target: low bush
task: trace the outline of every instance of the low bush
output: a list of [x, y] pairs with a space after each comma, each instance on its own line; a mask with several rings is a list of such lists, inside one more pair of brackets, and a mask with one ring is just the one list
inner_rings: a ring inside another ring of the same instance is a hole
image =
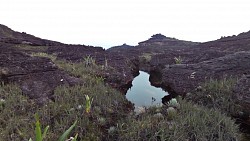
[[233, 78], [229, 78], [225, 79], [219, 80], [214, 80], [212, 79], [204, 83], [201, 87], [201, 88], [193, 92], [186, 97], [187, 99], [192, 101], [197, 104], [202, 105], [209, 108], [215, 109], [219, 109], [220, 111], [225, 113], [229, 115], [229, 116], [233, 115], [237, 115], [240, 111], [241, 108], [240, 107], [237, 103], [234, 98], [232, 89], [237, 80]]
[[[166, 111], [167, 107], [163, 106], [160, 111], [155, 108], [149, 108], [146, 113], [140, 115], [136, 118], [129, 118], [123, 121], [120, 121], [117, 125], [117, 130], [116, 132], [117, 136], [117, 140], [158, 140], [179, 141], [183, 141], [187, 140], [194, 141], [237, 141], [240, 136], [238, 129], [238, 127], [231, 118], [221, 113], [217, 110], [207, 108], [202, 106], [198, 106], [184, 100], [179, 100], [180, 104], [180, 108], [177, 115], [173, 119], [168, 119], [167, 113]], [[164, 118], [158, 118], [162, 116], [156, 116], [162, 114]]]

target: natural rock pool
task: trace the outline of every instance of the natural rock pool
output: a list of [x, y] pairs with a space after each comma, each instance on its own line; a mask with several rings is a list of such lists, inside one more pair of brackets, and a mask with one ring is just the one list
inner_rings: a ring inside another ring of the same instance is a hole
[[134, 79], [132, 83], [132, 87], [127, 91], [126, 98], [130, 101], [135, 104], [135, 106], [139, 107], [143, 106], [148, 107], [154, 105], [161, 104], [162, 102], [161, 98], [169, 94], [160, 88], [157, 88], [151, 85], [149, 81], [149, 74], [146, 73], [142, 71], [140, 71], [138, 76]]

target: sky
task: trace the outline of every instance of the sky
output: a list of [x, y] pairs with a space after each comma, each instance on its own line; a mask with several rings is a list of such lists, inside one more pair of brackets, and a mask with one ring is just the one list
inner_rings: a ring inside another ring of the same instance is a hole
[[140, 42], [148, 39], [154, 34], [160, 33], [168, 37], [174, 37], [178, 39], [191, 41], [202, 42], [214, 40], [224, 36], [236, 35], [242, 32], [246, 32], [250, 30], [250, 0], [1, 0], [0, 7], [0, 23], [5, 25], [16, 31], [28, 33], [42, 38], [70, 44], [80, 44], [96, 46], [107, 48], [125, 43], [131, 45], [136, 45]]

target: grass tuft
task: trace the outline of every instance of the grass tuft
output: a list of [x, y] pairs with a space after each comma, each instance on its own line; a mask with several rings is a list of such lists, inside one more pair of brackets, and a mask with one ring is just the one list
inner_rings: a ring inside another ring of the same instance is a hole
[[187, 96], [187, 99], [192, 101], [197, 104], [205, 106], [209, 108], [215, 109], [219, 109], [220, 111], [225, 113], [231, 116], [232, 115], [237, 115], [240, 111], [241, 108], [240, 107], [235, 100], [233, 95], [233, 91], [232, 90], [234, 85], [237, 81], [236, 79], [232, 78], [226, 78], [228, 79], [218, 80], [210, 80], [203, 84], [200, 88], [200, 89], [192, 93]]
[[198, 106], [184, 100], [179, 100], [180, 106], [177, 116], [171, 120], [168, 119], [165, 105], [162, 107], [161, 112], [165, 116], [164, 119], [156, 118], [155, 117], [156, 112], [154, 108], [148, 109], [149, 111], [141, 115], [137, 118], [129, 118], [124, 121], [120, 121], [117, 126], [117, 140], [163, 140], [174, 141], [178, 140], [182, 141], [187, 140], [198, 140], [221, 141], [229, 140], [232, 141], [236, 141], [240, 136], [238, 131], [238, 127], [231, 118], [224, 115], [217, 110], [212, 110], [202, 106]]

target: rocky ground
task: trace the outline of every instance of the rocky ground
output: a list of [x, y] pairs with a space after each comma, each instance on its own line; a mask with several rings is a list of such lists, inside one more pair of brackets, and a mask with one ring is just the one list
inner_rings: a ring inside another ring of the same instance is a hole
[[175, 97], [176, 95], [180, 95], [184, 96], [188, 93], [190, 93], [201, 87], [202, 84], [211, 79], [218, 80], [229, 78], [239, 79], [238, 83], [236, 84], [234, 93], [235, 97], [248, 115], [250, 112], [248, 108], [250, 99], [249, 96], [249, 83], [247, 75], [250, 73], [250, 68], [249, 64], [250, 60], [250, 32], [240, 34], [222, 38], [217, 40], [203, 43], [192, 42], [184, 41], [173, 38], [166, 37], [162, 35], [158, 34], [143, 42], [140, 42], [138, 46], [125, 48], [121, 45], [120, 51], [118, 47], [108, 49], [116, 52], [121, 51], [128, 57], [138, 57], [140, 64], [138, 69], [146, 71], [151, 74], [150, 75], [151, 84], [162, 88], [169, 92], [171, 97]]
[[65, 60], [72, 62], [88, 61], [93, 60], [97, 65], [112, 68], [112, 71], [103, 69], [99, 74], [105, 81], [108, 84], [124, 93], [131, 87], [132, 81], [138, 74], [140, 69], [150, 73], [150, 80], [152, 84], [161, 87], [166, 90], [172, 95], [180, 95], [184, 96], [201, 86], [207, 79], [223, 79], [227, 77], [233, 77], [239, 79], [234, 89], [236, 98], [247, 113], [250, 113], [250, 104], [249, 87], [250, 83], [248, 75], [250, 74], [250, 32], [242, 33], [236, 36], [224, 37], [218, 40], [202, 43], [179, 40], [174, 38], [170, 38], [160, 34], [153, 35], [150, 39], [140, 42], [138, 46], [121, 45], [106, 50], [100, 47], [96, 47], [81, 45], [69, 45], [53, 41], [42, 39], [29, 34], [16, 32], [3, 25], [0, 25], [0, 74], [1, 82], [7, 83], [12, 82], [17, 83], [21, 88], [23, 93], [33, 99], [37, 99], [38, 103], [42, 103], [53, 96], [54, 88], [60, 85], [72, 85], [84, 83], [78, 78], [67, 73], [56, 66], [52, 59], [41, 57], [34, 57], [31, 53], [44, 53], [52, 55], [58, 59]]
[[73, 77], [59, 69], [49, 58], [37, 57], [33, 57], [31, 53], [44, 53], [54, 55], [58, 60], [62, 59], [71, 62], [79, 62], [88, 59], [88, 61], [93, 60], [98, 65], [102, 65], [106, 67], [113, 68], [113, 71], [107, 71], [99, 72], [102, 77], [104, 78], [107, 83], [125, 93], [130, 86], [133, 79], [138, 73], [139, 70], [138, 65], [139, 61], [135, 57], [129, 58], [126, 57], [122, 54], [114, 54], [111, 52], [106, 51], [100, 47], [96, 47], [81, 45], [67, 45], [62, 43], [41, 39], [31, 35], [24, 33], [16, 32], [7, 27], [3, 25], [0, 25], [0, 44], [1, 52], [0, 57], [1, 65], [1, 81], [8, 82], [14, 82], [19, 84], [23, 89], [24, 93], [28, 95], [32, 98], [45, 98], [52, 95], [52, 92], [55, 87], [64, 83], [72, 85], [75, 83], [81, 83], [78, 79]]

